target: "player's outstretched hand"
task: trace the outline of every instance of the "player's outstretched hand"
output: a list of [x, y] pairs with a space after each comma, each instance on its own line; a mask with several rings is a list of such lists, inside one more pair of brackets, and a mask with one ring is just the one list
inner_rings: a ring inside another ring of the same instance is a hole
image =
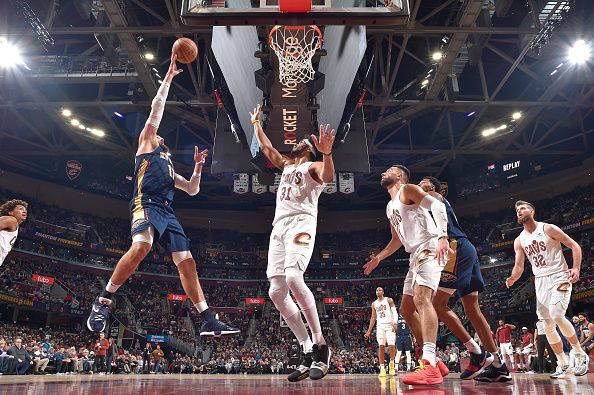
[[335, 137], [335, 130], [331, 128], [330, 123], [325, 126], [320, 124], [320, 129], [319, 138], [314, 135], [310, 135], [313, 141], [318, 152], [327, 155], [331, 154], [333, 144]]
[[379, 260], [376, 256], [372, 256], [368, 262], [363, 266], [365, 276], [366, 275], [367, 276], [378, 266], [380, 261]]
[[177, 58], [177, 54], [173, 53], [172, 53], [170, 66], [167, 72], [167, 76], [171, 76], [171, 78], [172, 78], [183, 72], [183, 69], [178, 69], [176, 63]]
[[568, 270], [568, 280], [572, 285], [580, 280], [580, 272], [578, 269], [574, 268]]
[[261, 106], [259, 103], [256, 108], [255, 107], [253, 113], [251, 112], [249, 112], [251, 119], [252, 124], [254, 124], [260, 121], [261, 110]]
[[195, 146], [194, 153], [194, 159], [196, 164], [204, 164], [208, 155], [208, 150], [206, 149], [200, 152], [198, 146]]
[[510, 276], [510, 277], [507, 278], [505, 282], [507, 288], [511, 288], [513, 285], [513, 284], [518, 280], [514, 278]]

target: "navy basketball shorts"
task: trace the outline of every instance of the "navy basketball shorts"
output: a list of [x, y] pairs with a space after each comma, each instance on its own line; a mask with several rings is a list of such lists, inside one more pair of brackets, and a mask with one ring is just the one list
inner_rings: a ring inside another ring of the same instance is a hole
[[412, 349], [412, 344], [411, 337], [409, 336], [398, 336], [397, 339], [397, 350], [400, 351], [411, 351]]
[[169, 252], [174, 252], [189, 251], [189, 241], [181, 225], [176, 217], [173, 209], [168, 205], [155, 202], [150, 199], [149, 200], [138, 204], [131, 207], [131, 235], [147, 229], [152, 226], [156, 232], [155, 239], [157, 240], [163, 236], [168, 236], [169, 240], [168, 247]]
[[460, 297], [466, 296], [473, 292], [483, 292], [485, 289], [485, 284], [480, 269], [480, 262], [474, 245], [467, 238], [458, 238], [450, 242], [450, 246], [455, 254], [450, 254], [448, 261], [442, 272], [439, 288], [443, 290], [456, 290]]

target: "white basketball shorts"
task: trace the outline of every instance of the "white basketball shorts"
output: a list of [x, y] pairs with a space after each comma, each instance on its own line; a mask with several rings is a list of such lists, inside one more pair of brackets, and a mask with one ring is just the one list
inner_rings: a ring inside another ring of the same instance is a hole
[[282, 219], [275, 224], [271, 233], [268, 254], [267, 278], [281, 275], [285, 276], [285, 269], [289, 267], [295, 267], [305, 273], [314, 249], [317, 224], [317, 218], [305, 214], [301, 214]]
[[437, 239], [418, 247], [415, 253], [411, 254], [408, 273], [404, 281], [403, 294], [413, 296], [413, 291], [414, 283], [431, 288], [434, 292], [438, 290], [442, 271], [445, 266], [446, 262], [442, 264], [438, 263], [436, 256], [436, 251]]
[[376, 332], [377, 340], [379, 345], [386, 345], [391, 346], [395, 345], [396, 339], [396, 334], [393, 330], [392, 324], [388, 323], [381, 323], [383, 324], [378, 323], [376, 328]]
[[554, 274], [535, 278], [535, 283], [537, 307], [536, 307], [538, 319], [551, 319], [551, 309], [559, 310], [555, 313], [564, 315], [570, 301], [572, 289], [572, 285], [568, 281], [568, 276], [566, 272], [559, 272]]

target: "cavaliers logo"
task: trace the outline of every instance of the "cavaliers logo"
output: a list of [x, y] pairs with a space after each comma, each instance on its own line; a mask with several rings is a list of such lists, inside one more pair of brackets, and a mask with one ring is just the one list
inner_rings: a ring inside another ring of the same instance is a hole
[[302, 232], [297, 234], [294, 238], [293, 242], [294, 244], [299, 246], [308, 247], [310, 244], [311, 238], [312, 238], [310, 234], [305, 232]]
[[79, 162], [75, 160], [70, 160], [66, 162], [66, 172], [67, 176], [71, 181], [79, 177], [81, 173], [82, 169], [82, 164]]
[[570, 290], [571, 288], [571, 284], [568, 282], [563, 282], [565, 283], [561, 283], [557, 288], [557, 291], [564, 292], [566, 292]]
[[422, 250], [418, 255], [417, 262], [418, 266], [422, 265], [422, 264], [426, 263], [431, 260], [433, 255], [431, 251], [432, 250]]

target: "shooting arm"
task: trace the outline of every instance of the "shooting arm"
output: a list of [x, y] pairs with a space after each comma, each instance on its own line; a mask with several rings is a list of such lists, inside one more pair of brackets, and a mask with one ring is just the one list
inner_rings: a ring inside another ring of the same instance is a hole
[[173, 76], [168, 75], [159, 88], [151, 104], [151, 112], [139, 137], [140, 142], [155, 138], [164, 112], [165, 103], [167, 99], [168, 93]]
[[260, 149], [265, 156], [273, 163], [275, 167], [279, 168], [281, 171], [284, 167], [284, 160], [280, 152], [273, 147], [271, 142], [264, 132], [259, 120], [253, 123], [254, 127], [254, 132], [258, 141]]

